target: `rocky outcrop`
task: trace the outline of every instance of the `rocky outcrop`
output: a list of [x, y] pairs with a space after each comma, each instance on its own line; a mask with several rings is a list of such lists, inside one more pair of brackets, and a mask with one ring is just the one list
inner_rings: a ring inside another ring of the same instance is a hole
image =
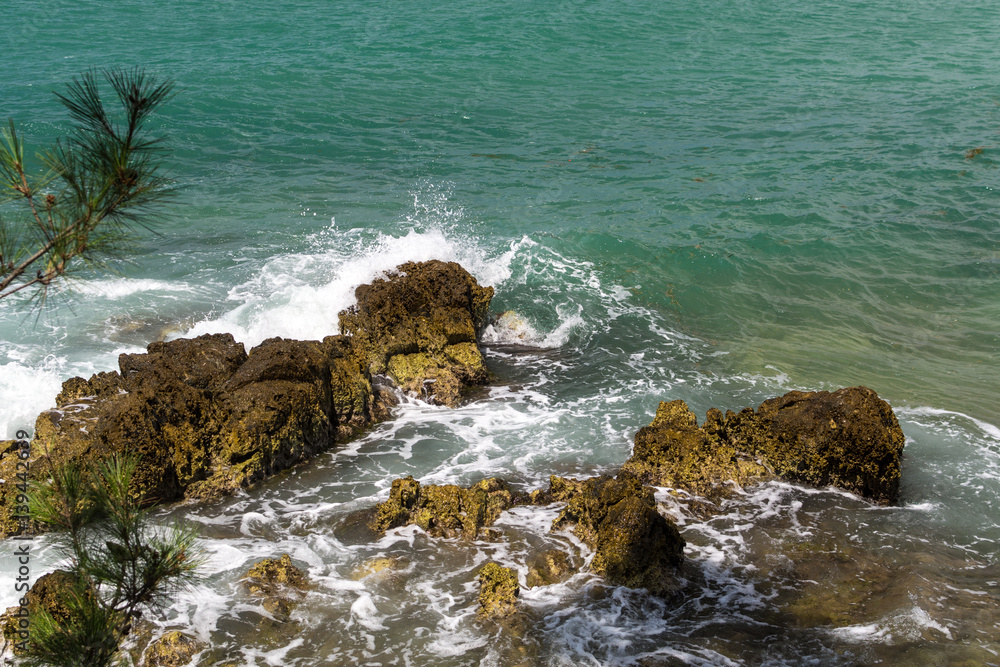
[[466, 387], [485, 383], [487, 372], [476, 342], [481, 329], [486, 323], [488, 306], [493, 295], [492, 287], [481, 287], [457, 262], [432, 262], [402, 264], [391, 277], [357, 288], [357, 304], [339, 315], [341, 332], [352, 335], [371, 374], [387, 374], [402, 388], [447, 405], [456, 405]]
[[[456, 264], [435, 261], [403, 264], [394, 274], [357, 289], [358, 305], [340, 314], [343, 334], [312, 342], [270, 338], [248, 352], [227, 333], [150, 344], [144, 354], [121, 354], [118, 370], [65, 381], [55, 408], [42, 413], [37, 420], [31, 462], [33, 479], [46, 478], [48, 471], [39, 458], [46, 453], [54, 463], [71, 460], [86, 464], [126, 450], [142, 455], [134, 477], [134, 492], [148, 503], [217, 497], [254, 484], [354, 436], [387, 417], [396, 396], [378, 374], [387, 373], [401, 386], [448, 405], [456, 405], [469, 386], [487, 381], [487, 372], [475, 339], [493, 293]], [[16, 488], [2, 481], [0, 492], [0, 530], [5, 536], [18, 531]], [[16, 480], [17, 446], [10, 444], [0, 452], [0, 480]]]
[[504, 567], [494, 562], [488, 562], [480, 571], [478, 578], [480, 586], [478, 614], [482, 617], [497, 619], [511, 616], [517, 612], [517, 600], [520, 590], [516, 572], [511, 568]]
[[633, 454], [622, 469], [634, 473], [646, 483], [685, 489], [699, 495], [724, 494], [726, 482], [733, 481], [740, 485], [777, 478], [819, 486], [833, 485], [885, 505], [898, 499], [901, 457], [905, 438], [889, 405], [866, 387], [851, 387], [832, 392], [791, 392], [764, 402], [756, 411], [747, 407], [737, 414], [710, 409], [702, 427], [683, 401], [661, 402], [653, 422], [636, 433]]
[[549, 492], [551, 499], [566, 501], [566, 506], [553, 523], [552, 530], [571, 527], [574, 534], [596, 552], [590, 568], [604, 577], [611, 583], [634, 588], [645, 588], [658, 595], [672, 594], [677, 588], [676, 572], [682, 563], [685, 543], [676, 526], [657, 511], [652, 489], [645, 487], [631, 473], [623, 472], [615, 478], [603, 476], [580, 481], [552, 477]]
[[372, 528], [380, 533], [401, 526], [415, 524], [433, 536], [442, 537], [462, 537], [474, 539], [484, 527], [491, 525], [503, 511], [513, 506], [516, 500], [506, 483], [498, 478], [486, 479], [468, 488], [463, 488], [453, 485], [422, 485], [410, 476], [393, 481], [389, 499], [377, 505]]

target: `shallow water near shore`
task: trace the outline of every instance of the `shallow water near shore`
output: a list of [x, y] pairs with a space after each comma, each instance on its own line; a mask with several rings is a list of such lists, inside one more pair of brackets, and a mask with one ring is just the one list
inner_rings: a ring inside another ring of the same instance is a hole
[[[318, 338], [337, 332], [337, 313], [352, 303], [354, 288], [405, 261], [435, 258], [459, 262], [497, 292], [491, 309], [499, 318], [482, 336], [495, 386], [456, 411], [410, 400], [365, 437], [224, 502], [162, 511], [200, 524], [209, 559], [205, 582], [178, 597], [154, 623], [189, 632], [214, 646], [198, 664], [725, 665], [1000, 664], [1000, 368], [1000, 230], [996, 189], [1000, 157], [1000, 87], [992, 59], [1000, 14], [995, 4], [706, 2], [674, 6], [651, 2], [355, 5], [278, 2], [250, 9], [240, 4], [12, 2], [0, 47], [17, 58], [0, 73], [0, 118], [14, 117], [30, 144], [41, 145], [66, 132], [66, 115], [50, 93], [89, 67], [138, 64], [178, 81], [178, 93], [157, 120], [174, 150], [167, 164], [180, 189], [156, 235], [146, 234], [122, 276], [84, 276], [39, 319], [12, 303], [0, 303], [0, 438], [10, 438], [51, 404], [64, 379], [116, 368], [118, 353], [142, 351], [151, 340], [228, 331], [249, 347], [271, 336]], [[702, 419], [708, 407], [738, 410], [793, 389], [828, 389], [861, 384], [872, 387], [895, 408], [906, 437], [900, 507], [876, 508], [844, 493], [777, 484], [743, 490], [709, 520], [665, 488], [657, 494], [688, 542], [683, 591], [670, 601], [610, 586], [583, 571], [559, 585], [521, 591], [527, 624], [520, 633], [476, 621], [476, 570], [490, 558], [525, 572], [532, 553], [555, 547], [590, 556], [570, 534], [548, 532], [556, 508], [520, 508], [503, 516], [498, 542], [435, 540], [410, 527], [366, 543], [344, 527], [351, 514], [385, 498], [393, 477], [466, 485], [496, 474], [525, 490], [547, 485], [549, 475], [584, 476], [615, 471], [661, 400], [684, 399]], [[254, 561], [288, 552], [316, 585], [285, 624], [240, 592], [238, 579]], [[0, 549], [0, 606], [14, 602], [12, 556]], [[398, 571], [358, 579], [355, 570], [376, 556], [402, 559]], [[57, 560], [40, 537], [33, 575]]]

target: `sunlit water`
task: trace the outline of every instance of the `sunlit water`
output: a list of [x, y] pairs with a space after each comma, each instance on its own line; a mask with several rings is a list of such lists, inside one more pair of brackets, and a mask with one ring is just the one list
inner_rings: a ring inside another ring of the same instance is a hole
[[[0, 71], [0, 117], [13, 117], [30, 142], [45, 143], [66, 132], [66, 117], [50, 93], [90, 66], [141, 64], [178, 82], [178, 93], [157, 120], [174, 150], [167, 163], [180, 189], [156, 235], [146, 235], [122, 276], [83, 276], [39, 318], [13, 303], [0, 303], [0, 439], [28, 427], [69, 377], [115, 368], [120, 352], [139, 352], [153, 339], [229, 331], [250, 347], [270, 336], [317, 338], [337, 332], [337, 313], [352, 302], [354, 288], [406, 260], [456, 260], [496, 291], [494, 314], [509, 312], [482, 339], [496, 383], [487, 395], [455, 410], [409, 401], [366, 437], [225, 502], [168, 510], [199, 524], [209, 554], [204, 580], [153, 620], [159, 627], [182, 629], [212, 644], [204, 664], [708, 665], [1000, 664], [1000, 417], [996, 360], [1000, 333], [1000, 231], [996, 191], [1000, 92], [993, 60], [1000, 13], [994, 4], [742, 2], [662, 3], [349, 4], [325, 3], [82, 3], [10, 1], [0, 42], [11, 63]], [[475, 573], [490, 558], [525, 571], [530, 555], [555, 546], [584, 562], [591, 555], [571, 534], [548, 532], [557, 507], [514, 510], [501, 519], [501, 542], [436, 540], [408, 527], [373, 543], [353, 541], [340, 527], [349, 515], [386, 497], [392, 479], [409, 474], [426, 483], [470, 483], [495, 474], [526, 490], [546, 485], [550, 474], [582, 476], [612, 471], [628, 457], [635, 430], [650, 422], [659, 400], [685, 399], [701, 417], [710, 406], [737, 410], [791, 390], [867, 384], [893, 405], [907, 437], [900, 507], [878, 509], [843, 493], [775, 484], [744, 491], [709, 520], [693, 515], [665, 489], [658, 494], [688, 540], [683, 593], [671, 601], [608, 586], [584, 571], [562, 584], [521, 592], [528, 628], [519, 634], [477, 621]], [[316, 585], [285, 624], [274, 621], [237, 583], [251, 563], [288, 552]], [[359, 566], [376, 555], [406, 559], [392, 576], [356, 579]], [[37, 575], [57, 560], [41, 539]], [[0, 605], [17, 599], [0, 578]]]

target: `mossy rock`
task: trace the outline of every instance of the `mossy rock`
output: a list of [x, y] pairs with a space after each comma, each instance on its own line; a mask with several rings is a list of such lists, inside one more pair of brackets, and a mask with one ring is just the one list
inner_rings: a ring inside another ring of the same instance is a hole
[[453, 485], [422, 485], [411, 477], [393, 480], [389, 499], [377, 505], [372, 528], [379, 533], [401, 526], [415, 524], [433, 536], [475, 538], [485, 526], [492, 525], [503, 511], [513, 506], [516, 500], [506, 483], [498, 478], [488, 478], [466, 489]]
[[244, 579], [244, 584], [248, 592], [255, 597], [262, 598], [261, 605], [278, 623], [286, 622], [295, 607], [309, 588], [309, 584], [304, 572], [292, 564], [289, 554], [283, 554], [279, 559], [266, 559], [257, 563], [250, 568]]
[[[55, 465], [67, 461], [88, 465], [125, 451], [140, 457], [131, 492], [148, 505], [180, 499], [212, 499], [252, 485], [359, 434], [378, 421], [388, 418], [396, 397], [387, 378], [372, 378], [373, 368], [380, 374], [395, 355], [419, 355], [409, 364], [421, 367], [398, 380], [422, 386], [430, 379], [432, 400], [456, 406], [470, 385], [486, 383], [488, 375], [476, 342], [493, 290], [481, 286], [458, 264], [439, 262], [402, 264], [391, 277], [358, 288], [358, 305], [341, 314], [343, 335], [329, 336], [318, 342], [269, 338], [249, 352], [228, 333], [151, 343], [144, 354], [120, 354], [118, 370], [65, 381], [54, 408], [37, 417], [31, 460], [33, 481], [46, 479], [48, 470], [37, 463], [44, 453]], [[0, 537], [22, 531], [17, 519], [16, 456], [0, 450]], [[407, 359], [400, 359], [393, 367], [407, 367]]]
[[511, 568], [504, 567], [494, 562], [489, 562], [481, 569], [478, 577], [480, 585], [478, 614], [482, 617], [493, 618], [502, 618], [510, 616], [517, 612], [517, 601], [520, 591], [516, 571]]
[[901, 460], [905, 437], [890, 406], [868, 387], [851, 387], [832, 392], [794, 392], [763, 402], [754, 415], [744, 411], [727, 419], [724, 427], [726, 438], [736, 447], [750, 449], [782, 478], [817, 486], [836, 486], [881, 504], [895, 503], [898, 498]]
[[476, 339], [486, 320], [486, 313], [493, 294], [492, 288], [479, 286], [475, 279], [458, 264], [434, 260], [427, 262], [412, 262], [401, 265], [385, 278], [356, 289], [357, 305], [340, 313], [340, 329], [354, 339], [372, 375], [388, 374], [403, 390], [449, 406], [457, 405], [466, 387], [486, 383], [488, 376]]
[[683, 401], [662, 402], [652, 423], [637, 432], [633, 453], [622, 469], [638, 476], [645, 483], [682, 489], [713, 500], [728, 494], [731, 481], [741, 486], [777, 478], [819, 486], [833, 485], [884, 505], [898, 500], [901, 456], [905, 439], [890, 406], [867, 387], [851, 387], [832, 392], [790, 392], [762, 403], [756, 411], [748, 407], [737, 413], [710, 409], [702, 427]]
[[179, 631], [170, 631], [151, 643], [145, 652], [143, 664], [147, 667], [182, 667], [190, 662], [199, 653], [208, 648], [207, 644]]
[[285, 587], [304, 591], [308, 589], [307, 579], [305, 573], [293, 564], [288, 554], [283, 554], [280, 558], [263, 560], [255, 564], [249, 569], [245, 578], [247, 588], [251, 594], [266, 595], [271, 595]]
[[771, 473], [745, 453], [739, 451], [720, 435], [721, 411], [710, 409], [704, 428], [699, 428], [696, 417], [682, 400], [661, 402], [651, 424], [639, 430], [635, 437], [633, 454], [622, 468], [648, 484], [684, 489], [695, 494], [715, 499], [728, 493], [727, 482], [734, 481], [741, 486], [765, 478]]
[[398, 572], [407, 569], [411, 563], [407, 558], [401, 557], [376, 557], [367, 560], [352, 571], [352, 579], [357, 580], [361, 580], [370, 577], [378, 577], [387, 573]]
[[652, 490], [644, 486], [631, 474], [623, 471], [617, 478], [604, 476], [573, 483], [554, 477], [551, 483], [555, 490], [550, 492], [567, 500], [567, 505], [553, 523], [552, 530], [573, 526], [573, 533], [596, 552], [590, 567], [594, 572], [603, 576], [611, 583], [636, 588], [645, 588], [657, 595], [671, 595], [677, 591], [677, 571], [682, 563], [685, 543], [676, 526], [657, 512]]

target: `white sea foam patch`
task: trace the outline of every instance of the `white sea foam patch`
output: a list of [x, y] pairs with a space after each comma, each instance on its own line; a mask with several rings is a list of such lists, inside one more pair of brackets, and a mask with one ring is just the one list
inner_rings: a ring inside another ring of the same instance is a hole
[[927, 407], [919, 407], [915, 408], [895, 408], [896, 415], [911, 416], [918, 418], [924, 416], [942, 416], [950, 418], [956, 418], [967, 421], [977, 427], [982, 433], [998, 443], [1000, 443], [1000, 427], [995, 425], [958, 412], [935, 408]]
[[91, 297], [99, 297], [114, 300], [145, 292], [178, 293], [193, 293], [197, 291], [197, 287], [181, 282], [170, 282], [161, 280], [129, 278], [122, 277], [97, 280], [85, 280], [72, 283], [72, 289], [81, 295]]
[[0, 404], [4, 407], [0, 413], [0, 439], [13, 439], [19, 429], [33, 432], [40, 406], [54, 406], [56, 396], [59, 392], [66, 372], [66, 361], [51, 354], [38, 363], [28, 364], [14, 361], [0, 365]]
[[933, 630], [950, 640], [954, 639], [950, 629], [945, 625], [936, 621], [923, 609], [915, 605], [912, 608], [890, 616], [876, 623], [850, 626], [830, 630], [831, 634], [843, 640], [855, 643], [870, 642], [877, 642], [890, 644], [909, 641], [915, 641], [921, 638], [924, 630]]
[[525, 238], [512, 243], [501, 253], [493, 255], [473, 242], [437, 229], [422, 232], [411, 230], [404, 236], [397, 237], [381, 234], [372, 243], [360, 239], [307, 253], [281, 255], [270, 260], [253, 279], [230, 290], [228, 300], [236, 305], [220, 315], [198, 323], [183, 335], [193, 336], [209, 333], [231, 333], [239, 340], [252, 347], [269, 337], [278, 336], [297, 339], [319, 339], [339, 332], [338, 313], [355, 302], [354, 291], [359, 286], [384, 276], [405, 262], [437, 260], [458, 262], [473, 274], [481, 284], [497, 286], [510, 276], [510, 264], [518, 249], [533, 242]]

